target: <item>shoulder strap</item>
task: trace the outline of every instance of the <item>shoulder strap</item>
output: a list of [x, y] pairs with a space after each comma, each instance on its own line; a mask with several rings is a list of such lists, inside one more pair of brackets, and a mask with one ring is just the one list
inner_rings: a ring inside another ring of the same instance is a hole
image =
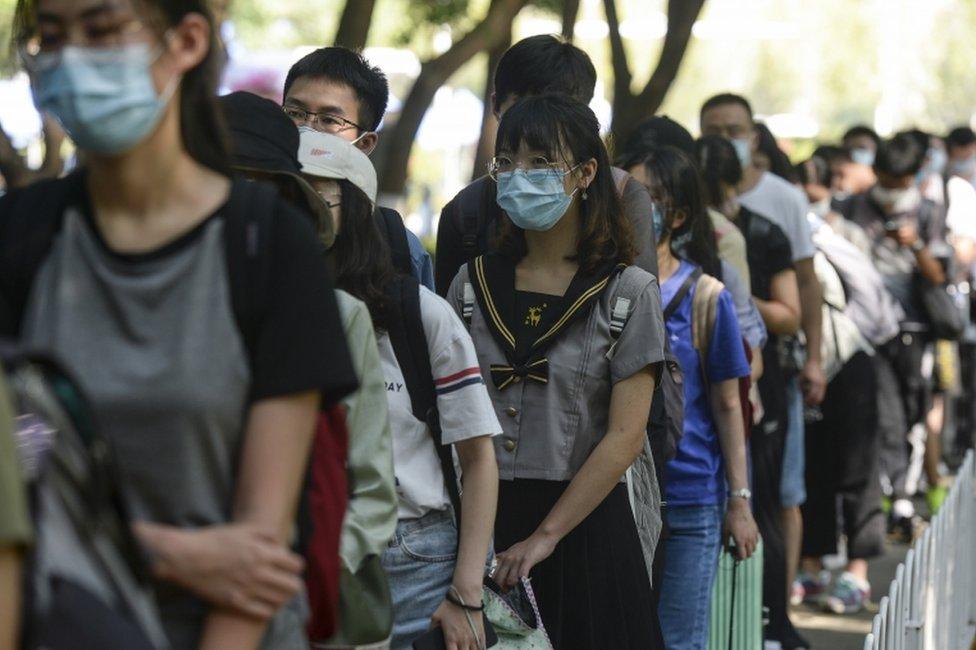
[[692, 309], [693, 345], [698, 352], [700, 361], [704, 373], [710, 343], [714, 330], [717, 314], [718, 299], [724, 286], [718, 279], [706, 274], [701, 274], [697, 280]]
[[436, 391], [420, 304], [420, 284], [412, 275], [399, 274], [387, 293], [391, 303], [398, 311], [387, 330], [410, 397], [412, 411], [415, 417], [428, 425], [434, 440], [446, 486], [457, 520], [460, 516], [460, 497], [451, 446], [442, 444], [440, 423], [436, 400]]
[[273, 187], [261, 183], [235, 181], [226, 210], [224, 239], [232, 306], [236, 323], [244, 341], [249, 357], [253, 357], [257, 344], [257, 339], [264, 310], [263, 301], [267, 297], [271, 270], [271, 242], [277, 194]]
[[76, 172], [62, 179], [41, 181], [23, 189], [10, 192], [0, 204], [0, 280], [3, 296], [11, 302], [6, 307], [11, 313], [0, 315], [0, 331], [10, 337], [17, 339], [33, 280], [47, 256], [60, 229], [70, 195], [80, 188], [84, 178], [82, 172]]
[[470, 261], [482, 253], [479, 246], [479, 238], [486, 225], [486, 218], [483, 207], [488, 198], [488, 193], [492, 188], [492, 182], [484, 182], [482, 192], [462, 191], [458, 196], [463, 253], [466, 261]]
[[619, 338], [629, 318], [632, 308], [636, 303], [640, 293], [646, 285], [643, 274], [630, 272], [625, 268], [619, 275], [611, 297], [610, 306], [610, 316], [609, 325], [611, 337], [615, 340]]
[[381, 207], [376, 210], [376, 217], [389, 245], [394, 266], [397, 271], [412, 276], [413, 270], [405, 223], [398, 212], [389, 208]]
[[473, 286], [470, 282], [465, 282], [463, 287], [462, 306], [462, 318], [466, 325], [470, 328], [476, 297]]
[[665, 322], [671, 318], [680, 306], [683, 301], [700, 277], [702, 277], [702, 272], [700, 268], [696, 268], [685, 280], [671, 300], [664, 309], [663, 317]]

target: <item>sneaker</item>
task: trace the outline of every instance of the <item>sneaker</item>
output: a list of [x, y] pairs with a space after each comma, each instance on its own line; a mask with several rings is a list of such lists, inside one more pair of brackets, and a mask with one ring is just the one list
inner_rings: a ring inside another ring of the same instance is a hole
[[823, 575], [827, 572], [821, 572], [818, 577], [804, 571], [800, 571], [792, 586], [790, 603], [794, 606], [802, 604], [819, 604], [824, 594], [826, 593], [829, 582], [829, 574]]
[[829, 595], [825, 597], [823, 602], [825, 609], [839, 615], [859, 613], [870, 600], [870, 585], [861, 581], [849, 573], [845, 572], [839, 577]]

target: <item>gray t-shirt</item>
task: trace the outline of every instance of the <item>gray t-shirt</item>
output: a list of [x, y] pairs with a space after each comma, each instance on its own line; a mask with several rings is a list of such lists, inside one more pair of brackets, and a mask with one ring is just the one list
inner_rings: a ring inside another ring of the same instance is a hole
[[754, 187], [738, 197], [739, 203], [750, 210], [767, 218], [780, 227], [790, 241], [794, 262], [812, 258], [815, 253], [811, 232], [807, 221], [808, 203], [806, 198], [799, 189], [772, 173], [764, 172], [759, 181]]
[[[355, 385], [328, 273], [310, 230], [279, 203], [266, 245], [271, 249], [267, 306], [253, 352], [249, 351], [236, 321], [225, 238], [228, 221], [220, 211], [176, 241], [146, 255], [121, 255], [110, 251], [82, 208], [68, 207], [52, 247], [34, 278], [21, 329], [25, 343], [54, 352], [78, 380], [91, 402], [98, 423], [119, 458], [135, 518], [191, 529], [230, 522], [248, 408], [253, 400], [313, 390], [343, 395]], [[168, 583], [158, 583], [157, 594], [166, 629], [174, 648], [195, 647], [210, 606], [187, 592]], [[304, 647], [303, 597], [282, 610], [272, 623], [262, 648]], [[316, 338], [307, 336], [300, 322], [315, 322]], [[304, 281], [325, 285], [309, 290]]]

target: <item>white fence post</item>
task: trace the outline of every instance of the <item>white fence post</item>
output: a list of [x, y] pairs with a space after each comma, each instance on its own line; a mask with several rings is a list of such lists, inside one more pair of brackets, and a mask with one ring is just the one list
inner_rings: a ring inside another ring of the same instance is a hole
[[870, 632], [864, 640], [864, 650], [968, 650], [976, 632], [976, 463], [974, 451], [970, 450], [941, 509], [898, 567], [887, 596], [882, 598]]

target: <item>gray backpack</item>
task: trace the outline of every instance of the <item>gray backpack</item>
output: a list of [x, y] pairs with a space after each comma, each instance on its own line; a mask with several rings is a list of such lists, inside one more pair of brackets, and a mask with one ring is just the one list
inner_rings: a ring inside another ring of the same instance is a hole
[[107, 441], [97, 434], [90, 408], [77, 386], [53, 359], [2, 346], [0, 356], [7, 378], [14, 415], [15, 437], [26, 482], [34, 539], [25, 557], [23, 647], [53, 649], [79, 648], [154, 650], [169, 647], [150, 591], [147, 567], [130, 529], [120, 488], [119, 473]]

